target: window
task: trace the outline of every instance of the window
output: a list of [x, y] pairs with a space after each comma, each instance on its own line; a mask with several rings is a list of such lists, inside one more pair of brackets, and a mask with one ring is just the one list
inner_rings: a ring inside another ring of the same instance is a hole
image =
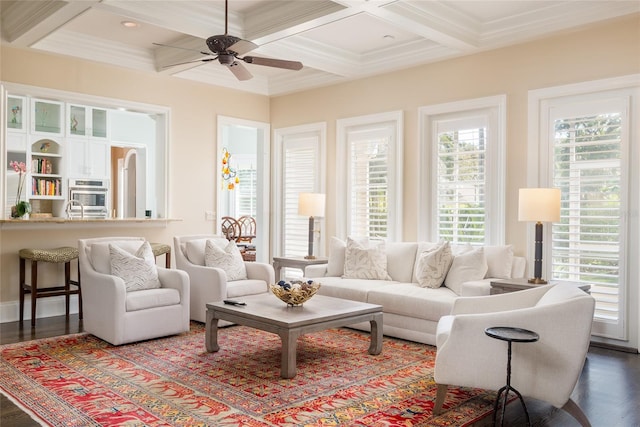
[[454, 243], [487, 244], [504, 244], [504, 119], [505, 97], [494, 97], [421, 108], [420, 112], [422, 128], [420, 194], [419, 239], [436, 241], [443, 239]]
[[337, 151], [339, 179], [342, 183], [338, 185], [338, 198], [344, 202], [339, 206], [338, 221], [338, 233], [343, 236], [353, 236], [394, 241], [402, 238], [401, 225], [402, 199], [402, 112], [397, 112], [342, 120], [338, 120]]
[[[308, 254], [308, 234], [309, 226], [308, 217], [298, 216], [298, 195], [302, 192], [319, 192], [324, 193], [324, 183], [326, 132], [326, 127], [324, 123], [275, 130], [277, 156], [275, 169], [276, 193], [278, 211], [276, 217], [276, 240], [274, 250], [275, 256], [302, 256]], [[315, 229], [320, 231], [319, 239], [316, 243], [314, 252], [317, 256], [322, 253], [324, 237], [322, 232], [323, 218], [316, 218]], [[285, 269], [286, 277], [301, 276], [300, 271], [295, 269]]]
[[630, 142], [638, 139], [637, 131], [640, 127], [638, 108], [640, 93], [637, 75], [533, 91], [529, 93], [530, 126], [529, 145], [530, 163], [539, 165], [530, 176], [529, 187], [555, 187], [561, 190], [561, 220], [545, 228], [545, 252], [543, 256], [545, 273], [550, 279], [575, 281], [591, 285], [591, 295], [597, 300], [592, 333], [596, 340], [620, 345], [620, 340], [629, 342], [625, 346], [638, 347], [638, 322], [629, 322], [630, 318], [637, 318], [638, 300], [629, 297], [630, 285], [638, 282], [638, 236], [629, 236], [630, 230], [638, 230], [638, 216], [631, 213], [638, 211], [638, 195], [640, 191], [640, 181], [637, 169], [629, 166], [638, 163], [638, 152]]

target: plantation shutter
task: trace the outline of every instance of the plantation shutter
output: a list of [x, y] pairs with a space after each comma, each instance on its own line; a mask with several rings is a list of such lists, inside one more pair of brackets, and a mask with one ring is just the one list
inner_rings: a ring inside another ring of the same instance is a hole
[[485, 173], [487, 150], [487, 116], [480, 116], [438, 121], [435, 127], [437, 134], [436, 172], [435, 176], [436, 186], [436, 226], [437, 238], [456, 243], [466, 242], [479, 245], [485, 243], [486, 235], [486, 190], [487, 182]]
[[[308, 252], [308, 234], [309, 226], [308, 217], [298, 216], [298, 197], [300, 192], [318, 192], [320, 179], [320, 150], [318, 133], [306, 132], [301, 134], [288, 135], [284, 137], [282, 147], [282, 213], [282, 256], [305, 256]], [[300, 269], [284, 269], [285, 276], [289, 278], [302, 276]], [[323, 220], [316, 217], [316, 228], [320, 228], [318, 224]], [[315, 254], [319, 251], [316, 247]]]
[[623, 129], [627, 126], [624, 102], [595, 101], [552, 111], [553, 141], [553, 186], [562, 189], [561, 221], [552, 225], [551, 269], [553, 278], [591, 284], [591, 294], [596, 300], [594, 334], [622, 339], [624, 321], [621, 310], [624, 299], [623, 259], [627, 249], [624, 239], [626, 226], [624, 219], [625, 201], [626, 164], [622, 160], [628, 157]]
[[257, 171], [254, 165], [246, 165], [249, 167], [240, 168], [237, 172], [240, 181], [237, 188], [236, 205], [236, 209], [237, 217], [248, 215], [255, 218], [257, 211], [257, 197], [256, 193], [257, 185]]

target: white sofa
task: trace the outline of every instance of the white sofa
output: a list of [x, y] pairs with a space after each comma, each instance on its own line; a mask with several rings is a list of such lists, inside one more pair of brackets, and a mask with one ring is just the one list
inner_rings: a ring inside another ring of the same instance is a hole
[[[403, 242], [387, 243], [385, 248], [388, 276], [388, 280], [376, 280], [343, 278], [345, 251], [344, 243], [333, 237], [330, 245], [329, 264], [307, 266], [305, 270], [305, 277], [322, 283], [318, 294], [376, 304], [383, 306], [384, 320], [384, 334], [413, 341], [435, 345], [437, 324], [441, 317], [450, 314], [454, 301], [460, 296], [472, 296], [489, 295], [491, 280], [502, 278], [525, 278], [526, 258], [514, 256], [511, 246], [487, 246], [483, 248], [488, 267], [487, 276], [479, 280], [473, 280], [462, 283], [458, 294], [445, 285], [435, 288], [421, 287], [417, 282], [414, 273], [420, 254], [435, 243], [423, 242]], [[369, 330], [369, 323], [353, 325], [356, 329]], [[501, 270], [504, 274], [492, 277], [492, 272]], [[458, 248], [453, 247], [454, 254]]]
[[[174, 250], [177, 269], [184, 270], [189, 276], [191, 285], [190, 318], [200, 322], [206, 322], [206, 303], [237, 298], [244, 296], [265, 293], [269, 292], [268, 285], [274, 282], [274, 270], [270, 264], [256, 262], [245, 262], [247, 279], [228, 281], [225, 271], [221, 268], [209, 267], [205, 266], [205, 247], [207, 240], [217, 241], [221, 246], [229, 242], [224, 236], [216, 235], [188, 235], [188, 236], [174, 236]], [[219, 327], [230, 323], [220, 321]]]

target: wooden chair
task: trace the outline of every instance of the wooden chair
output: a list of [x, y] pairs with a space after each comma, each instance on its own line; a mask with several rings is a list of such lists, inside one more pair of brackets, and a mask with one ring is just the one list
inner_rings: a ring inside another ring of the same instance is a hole
[[236, 240], [239, 244], [245, 242], [250, 244], [255, 237], [256, 239], [256, 220], [252, 216], [246, 215], [240, 217], [237, 221], [240, 227], [240, 232], [241, 236]]
[[241, 239], [241, 229], [240, 225], [236, 219], [232, 217], [226, 216], [221, 218], [221, 230], [223, 235], [230, 241], [238, 241], [238, 239]]

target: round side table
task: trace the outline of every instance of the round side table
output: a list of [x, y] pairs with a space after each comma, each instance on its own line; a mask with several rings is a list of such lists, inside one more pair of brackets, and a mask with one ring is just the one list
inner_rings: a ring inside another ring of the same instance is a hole
[[535, 332], [525, 329], [510, 327], [491, 327], [485, 329], [485, 334], [489, 337], [508, 342], [507, 376], [506, 385], [499, 390], [494, 404], [493, 425], [495, 425], [497, 420], [497, 413], [501, 395], [504, 392], [503, 402], [501, 416], [501, 425], [504, 424], [505, 409], [507, 404], [509, 391], [513, 391], [519, 399], [524, 410], [528, 426], [531, 426], [529, 415], [525, 403], [521, 394], [516, 389], [511, 386], [511, 369], [512, 347], [512, 342], [528, 343], [538, 341], [539, 335]]

